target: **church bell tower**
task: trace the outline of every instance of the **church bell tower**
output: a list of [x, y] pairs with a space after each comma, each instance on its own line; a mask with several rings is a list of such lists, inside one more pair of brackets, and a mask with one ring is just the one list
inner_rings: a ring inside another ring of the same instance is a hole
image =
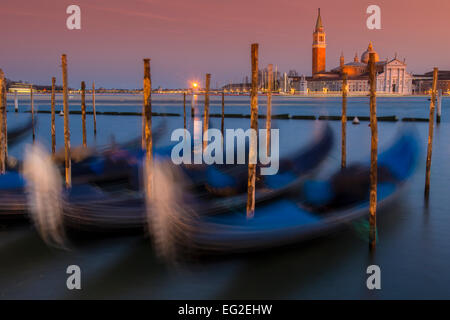
[[320, 11], [320, 7], [318, 10], [318, 16], [315, 29], [313, 35], [312, 58], [312, 74], [313, 76], [318, 73], [325, 72], [326, 66], [326, 34], [323, 27]]

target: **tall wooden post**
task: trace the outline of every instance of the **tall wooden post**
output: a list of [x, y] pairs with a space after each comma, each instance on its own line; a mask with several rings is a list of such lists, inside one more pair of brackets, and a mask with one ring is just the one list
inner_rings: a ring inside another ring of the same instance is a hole
[[81, 104], [82, 124], [82, 139], [83, 147], [87, 147], [86, 134], [86, 112], [85, 93], [86, 88], [84, 80], [82, 81], [81, 84]]
[[345, 168], [346, 166], [346, 134], [347, 116], [346, 111], [347, 113], [347, 93], [348, 95], [347, 86], [347, 78], [348, 78], [346, 73], [341, 74], [343, 78], [342, 89], [342, 119], [341, 117], [342, 125], [342, 138], [341, 136], [342, 142], [341, 164], [341, 168]]
[[143, 82], [144, 104], [144, 114], [145, 122], [144, 120], [145, 128], [145, 139], [147, 179], [146, 188], [147, 195], [150, 200], [152, 192], [152, 182], [153, 178], [152, 162], [153, 158], [152, 151], [152, 118], [151, 95], [151, 80], [150, 63], [150, 59], [146, 58], [148, 59], [144, 59], [144, 77]]
[[222, 90], [222, 104], [221, 121], [221, 127], [222, 137], [224, 134], [224, 112], [225, 102], [224, 97], [224, 93]]
[[204, 115], [203, 132], [202, 136], [203, 142], [203, 149], [205, 149], [208, 143], [207, 138], [205, 141], [205, 132], [207, 135], [207, 131], [209, 127], [209, 100], [210, 80], [211, 76], [210, 74], [206, 74], [205, 89], [205, 98]]
[[51, 128], [52, 148], [52, 155], [55, 155], [56, 150], [56, 146], [55, 127], [55, 88], [56, 78], [54, 77], [52, 77], [52, 83], [51, 102]]
[[268, 68], [268, 84], [267, 101], [267, 105], [266, 126], [267, 134], [266, 145], [266, 151], [267, 155], [269, 155], [270, 149], [270, 143], [271, 137], [270, 133], [271, 127], [271, 119], [272, 103], [272, 99], [273, 71], [273, 65], [269, 63]]
[[[6, 81], [4, 82], [3, 91], [3, 100], [4, 105], [3, 114], [3, 133], [4, 147], [5, 159], [5, 163], [7, 163], [8, 157], [8, 145], [7, 140], [8, 142], [7, 125], [7, 96], [6, 85]], [[3, 76], [4, 78], [4, 73]]]
[[424, 193], [427, 202], [429, 198], [430, 180], [431, 161], [432, 157], [432, 149], [434, 129], [434, 115], [435, 111], [436, 93], [437, 84], [438, 76], [438, 68], [434, 68], [433, 78], [430, 107], [429, 126], [428, 145], [427, 149], [426, 172], [425, 190]]
[[4, 136], [4, 116], [6, 108], [5, 100], [5, 96], [6, 90], [5, 91], [6, 83], [6, 82], [3, 71], [0, 68], [0, 174], [5, 174], [6, 170], [6, 148]]
[[369, 64], [370, 99], [370, 116], [371, 138], [371, 156], [370, 179], [370, 213], [369, 222], [370, 226], [369, 239], [369, 245], [371, 250], [374, 250], [376, 246], [376, 219], [377, 197], [377, 162], [378, 140], [378, 133], [376, 111], [376, 76], [375, 57], [375, 53], [370, 53]]
[[94, 136], [95, 136], [97, 131], [96, 128], [96, 112], [95, 89], [95, 82], [93, 82], [92, 87], [92, 94], [93, 112], [94, 130]]
[[[251, 159], [256, 158], [257, 149], [257, 145], [256, 136], [252, 134], [250, 137], [249, 162], [248, 165], [248, 194], [246, 211], [247, 213], [247, 218], [251, 218], [254, 216], [255, 208], [255, 195], [256, 173], [256, 164], [252, 163]], [[252, 76], [251, 99], [251, 127], [257, 134], [258, 126], [258, 97], [257, 99], [258, 91], [258, 44], [251, 44], [251, 64]]]
[[67, 59], [66, 54], [62, 54], [62, 65], [63, 87], [63, 99], [64, 121], [64, 131], [65, 153], [65, 179], [67, 189], [71, 186], [71, 166], [70, 143], [70, 138], [69, 117], [69, 113], [68, 90], [68, 86], [67, 63]]
[[437, 113], [436, 122], [439, 123], [441, 122], [441, 118], [442, 104], [442, 89], [440, 89], [438, 90], [437, 101]]
[[144, 71], [143, 90], [143, 97], [142, 116], [142, 149], [146, 151], [146, 91], [145, 93], [146, 86], [145, 88], [146, 83], [145, 76], [146, 76], [147, 64], [149, 69], [150, 59], [144, 59]]
[[184, 122], [184, 129], [186, 129], [186, 92], [183, 92], [183, 108], [184, 120], [183, 118]]
[[191, 118], [194, 118], [195, 116], [194, 102], [195, 98], [195, 93], [193, 89], [192, 92], [191, 107]]
[[34, 115], [34, 104], [33, 91], [33, 87], [34, 86], [30, 85], [30, 98], [31, 108], [32, 126], [32, 132], [33, 144], [35, 141], [35, 132]]

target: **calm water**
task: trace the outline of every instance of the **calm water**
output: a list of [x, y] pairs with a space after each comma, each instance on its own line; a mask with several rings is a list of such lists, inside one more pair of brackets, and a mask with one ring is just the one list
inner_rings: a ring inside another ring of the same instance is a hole
[[[252, 298], [308, 299], [313, 298], [355, 298], [359, 299], [402, 298], [450, 298], [450, 199], [448, 190], [450, 185], [450, 116], [450, 99], [444, 99], [442, 123], [436, 128], [432, 164], [430, 206], [425, 210], [423, 194], [428, 123], [379, 122], [380, 149], [389, 144], [401, 126], [414, 126], [420, 134], [422, 145], [421, 159], [415, 175], [395, 204], [378, 213], [379, 242], [374, 256], [368, 254], [368, 243], [352, 226], [323, 238], [294, 247], [253, 255], [229, 258], [218, 261], [175, 268], [167, 266], [156, 257], [149, 240], [141, 237], [125, 237], [103, 240], [93, 240], [88, 243], [75, 245], [67, 252], [45, 246], [30, 226], [14, 227], [0, 227], [0, 298], [146, 298], [191, 299]], [[98, 137], [95, 141], [92, 132], [92, 115], [87, 115], [88, 145], [105, 144], [114, 136], [116, 141], [125, 141], [140, 134], [141, 117], [133, 116], [97, 116]], [[340, 115], [340, 98], [308, 98], [274, 97], [273, 114]], [[396, 115], [400, 117], [428, 117], [429, 103], [426, 97], [378, 98], [378, 115]], [[286, 154], [309, 141], [315, 121], [295, 120], [278, 120], [273, 125], [280, 128], [281, 155]], [[366, 121], [357, 126], [348, 125], [348, 162], [367, 158], [370, 150], [370, 131]], [[141, 100], [139, 96], [98, 96], [96, 105], [98, 111], [141, 111]], [[182, 96], [153, 96], [154, 111], [182, 113]], [[66, 267], [72, 264], [78, 264], [82, 270], [82, 292], [71, 292], [66, 289]], [[381, 267], [382, 290], [370, 293], [366, 287], [366, 267], [375, 263]], [[249, 97], [226, 97], [226, 113], [249, 113]], [[39, 114], [38, 139], [48, 146], [50, 139], [50, 114]], [[348, 115], [368, 115], [368, 98], [350, 98]], [[81, 143], [81, 115], [71, 115], [72, 146]], [[322, 175], [339, 168], [340, 150], [336, 144], [324, 167]], [[10, 128], [26, 120], [29, 114], [9, 112], [8, 123]], [[249, 126], [249, 119], [226, 119], [225, 124], [228, 128]], [[57, 147], [63, 147], [62, 117], [56, 117]], [[35, 107], [41, 110], [49, 109], [49, 97], [36, 96]], [[167, 117], [168, 129], [183, 127], [183, 117]], [[220, 113], [220, 97], [212, 97], [212, 113]], [[336, 141], [340, 140], [340, 121], [329, 122], [336, 134]], [[24, 144], [10, 150], [10, 154], [20, 158], [24, 149]], [[28, 109], [26, 98], [20, 97], [20, 110]], [[71, 109], [79, 109], [79, 101], [76, 96], [71, 102]], [[212, 126], [220, 127], [220, 119], [211, 118]], [[264, 98], [260, 98], [260, 112], [264, 112]], [[12, 96], [8, 101], [8, 110], [13, 110]], [[162, 117], [154, 117], [155, 126], [162, 121]], [[169, 143], [166, 136], [159, 144]], [[202, 109], [202, 97], [197, 102]], [[190, 96], [186, 107], [190, 110]], [[92, 107], [88, 98], [88, 111]]]

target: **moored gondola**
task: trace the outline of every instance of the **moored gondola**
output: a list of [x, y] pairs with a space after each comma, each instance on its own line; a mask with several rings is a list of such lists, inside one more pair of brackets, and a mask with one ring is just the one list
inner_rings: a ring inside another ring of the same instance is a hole
[[[169, 258], [184, 252], [203, 254], [226, 254], [261, 250], [295, 243], [317, 237], [333, 229], [338, 228], [354, 220], [369, 215], [369, 164], [353, 165], [346, 170], [338, 172], [325, 181], [305, 181], [296, 194], [286, 194], [271, 201], [257, 205], [253, 219], [247, 219], [244, 209], [213, 216], [195, 215], [195, 206], [188, 208], [184, 207], [178, 214], [171, 212], [169, 219], [165, 210], [156, 210], [154, 216], [154, 225], [163, 225], [173, 234], [170, 238], [159, 232], [155, 232], [155, 242], [162, 255]], [[382, 208], [396, 198], [402, 188], [412, 175], [416, 167], [419, 152], [417, 139], [412, 132], [403, 132], [389, 149], [380, 154], [378, 162], [378, 207]]]
[[[56, 208], [50, 210], [57, 215], [57, 221], [63, 223], [64, 227], [75, 231], [118, 232], [135, 230], [141, 233], [148, 221], [149, 207], [145, 205], [145, 198], [141, 191], [130, 188], [103, 186], [88, 184], [74, 184], [68, 191], [61, 188], [49, 188], [48, 185], [40, 186], [42, 179], [37, 176], [33, 177], [36, 183], [29, 184], [19, 175], [15, 175], [19, 189], [28, 184], [28, 195], [27, 200], [31, 208], [31, 216], [34, 221], [39, 221], [41, 231], [51, 227], [55, 217], [47, 214], [49, 210], [42, 212], [43, 208], [35, 207], [35, 203], [53, 202], [57, 203]], [[327, 126], [322, 126], [314, 140], [306, 147], [301, 149], [293, 154], [295, 156], [280, 161], [281, 165], [279, 173], [281, 180], [275, 181], [275, 177], [264, 178], [265, 187], [257, 192], [256, 199], [257, 203], [272, 199], [290, 191], [317, 168], [327, 156], [332, 146], [333, 138], [331, 129]], [[211, 193], [208, 200], [202, 194], [204, 201], [197, 207], [199, 214], [217, 214], [244, 207], [246, 203], [245, 194], [240, 194], [230, 197], [219, 197]], [[199, 194], [190, 187], [191, 182], [183, 178], [178, 182], [184, 185], [184, 192], [182, 197], [187, 203], [191, 200], [197, 202]], [[8, 217], [24, 215], [26, 207], [22, 206], [20, 211], [11, 212]], [[167, 148], [154, 152], [158, 159], [167, 155]], [[156, 180], [156, 189], [161, 189], [162, 180]], [[228, 174], [236, 171], [222, 170]], [[35, 166], [35, 160], [28, 161]], [[150, 215], [154, 207], [150, 206]], [[28, 172], [36, 171], [29, 168]], [[23, 191], [21, 197], [25, 198]], [[211, 178], [207, 176], [205, 181]], [[47, 173], [42, 174], [48, 177]]]
[[[30, 118], [28, 121], [21, 125], [11, 129], [9, 129], [7, 135], [8, 139], [8, 147], [10, 148], [16, 145], [22, 141], [31, 131], [33, 126], [33, 120], [30, 116]], [[38, 120], [34, 120], [34, 125], [36, 125], [37, 121]]]
[[[72, 187], [69, 194], [65, 196], [67, 200], [64, 207], [65, 225], [74, 229], [110, 232], [115, 232], [133, 229], [142, 230], [148, 219], [143, 192], [136, 192], [132, 190], [116, 189], [106, 191], [101, 189], [86, 185]], [[299, 186], [302, 181], [316, 170], [328, 155], [332, 147], [333, 137], [331, 129], [327, 126], [321, 126], [318, 133], [308, 146], [297, 151], [291, 156], [281, 160], [281, 165], [278, 175], [268, 176], [262, 179], [263, 188], [256, 193], [256, 203], [267, 201], [289, 192]], [[187, 204], [192, 201], [199, 202], [197, 206], [197, 213], [201, 215], [208, 215], [224, 213], [234, 209], [240, 209], [246, 206], [246, 192], [226, 197], [218, 196], [212, 193], [206, 194], [192, 187], [193, 182], [184, 175], [187, 169], [178, 169], [183, 172], [177, 176], [177, 186], [183, 189], [182, 199]], [[241, 172], [233, 170], [229, 171], [224, 168], [228, 165], [217, 165], [215, 170], [227, 172], [231, 179], [238, 180]], [[160, 180], [155, 179], [155, 188], [160, 190], [166, 179], [162, 176]], [[160, 161], [171, 162], [167, 158], [160, 155], [168, 153], [165, 151], [160, 153], [159, 157]], [[197, 178], [197, 182], [203, 180], [211, 182], [211, 176], [207, 175], [202, 178]], [[202, 174], [206, 171], [194, 171], [194, 174]], [[181, 199], [172, 199], [175, 203]]]

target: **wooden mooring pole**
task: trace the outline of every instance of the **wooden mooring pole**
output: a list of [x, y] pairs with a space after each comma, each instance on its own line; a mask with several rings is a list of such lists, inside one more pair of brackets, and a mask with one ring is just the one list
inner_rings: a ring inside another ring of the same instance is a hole
[[147, 67], [149, 70], [150, 66], [150, 59], [143, 59], [144, 63], [144, 69], [143, 90], [143, 96], [142, 117], [142, 149], [146, 151], [146, 146], [147, 142], [146, 137], [146, 126], [147, 128], [146, 119], [146, 104], [149, 102], [145, 99], [150, 95], [144, 91], [149, 88], [146, 88], [146, 87]]
[[184, 125], [184, 129], [186, 129], [186, 92], [183, 92], [183, 111], [184, 119], [183, 117]]
[[56, 150], [56, 146], [55, 127], [55, 88], [56, 78], [54, 77], [52, 77], [52, 82], [51, 101], [51, 128], [52, 148], [52, 155], [55, 155]]
[[5, 174], [6, 170], [6, 149], [4, 133], [4, 118], [6, 107], [5, 101], [6, 87], [6, 80], [3, 72], [0, 68], [0, 174]]
[[224, 114], [225, 102], [224, 93], [222, 90], [222, 102], [221, 119], [221, 131], [223, 138], [224, 136]]
[[152, 190], [152, 184], [153, 176], [152, 163], [153, 159], [152, 150], [152, 117], [151, 94], [151, 78], [150, 63], [150, 59], [146, 58], [144, 61], [144, 77], [143, 82], [144, 106], [144, 110], [143, 117], [145, 118], [144, 122], [145, 126], [144, 130], [145, 134], [146, 163], [146, 172], [147, 176], [146, 185], [146, 191], [149, 200], [151, 198]]
[[92, 87], [92, 95], [93, 113], [94, 131], [94, 136], [95, 136], [97, 131], [96, 128], [96, 101], [95, 94], [95, 82], [93, 82]]
[[30, 98], [31, 108], [32, 126], [32, 132], [33, 144], [35, 141], [35, 132], [34, 115], [34, 106], [33, 89], [33, 85], [30, 85]]
[[[7, 97], [6, 84], [6, 80], [4, 81], [3, 92], [3, 102], [4, 106], [3, 111], [3, 138], [4, 148], [5, 160], [5, 164], [7, 164], [8, 160], [8, 145], [7, 140], [8, 142], [7, 123]], [[4, 75], [2, 70], [3, 78], [5, 79]], [[6, 171], [6, 166], [5, 169]]]
[[376, 221], [377, 197], [377, 163], [378, 141], [378, 133], [376, 111], [376, 76], [375, 53], [370, 53], [369, 64], [370, 99], [370, 116], [371, 138], [371, 156], [370, 179], [370, 210], [369, 225], [370, 223], [369, 242], [370, 250], [375, 250], [377, 238]]
[[346, 166], [346, 137], [347, 115], [347, 93], [348, 95], [347, 86], [348, 88], [347, 81], [348, 77], [346, 73], [343, 73], [342, 76], [343, 80], [342, 85], [342, 116], [341, 120], [342, 124], [342, 134], [341, 138], [342, 142], [341, 153], [341, 168], [345, 168]]
[[81, 122], [83, 133], [83, 147], [85, 148], [87, 147], [86, 136], [86, 84], [83, 80], [81, 83]]
[[206, 74], [205, 85], [205, 98], [204, 115], [203, 132], [202, 136], [203, 142], [203, 150], [205, 149], [208, 143], [207, 131], [209, 127], [209, 98], [210, 82], [211, 76], [208, 72], [208, 74]]
[[266, 152], [269, 157], [270, 148], [271, 134], [271, 121], [272, 103], [272, 99], [273, 71], [273, 65], [269, 63], [268, 68], [268, 82], [267, 103], [267, 107], [266, 124], [266, 128], [267, 132], [266, 136]]
[[[252, 159], [256, 159], [257, 147], [256, 135], [252, 134], [250, 136], [250, 143], [248, 165], [248, 190], [247, 205], [246, 210], [247, 218], [253, 218], [255, 211], [255, 195], [256, 173], [256, 163], [252, 163]], [[258, 59], [258, 44], [251, 44], [251, 64], [252, 76], [251, 99], [251, 127], [256, 133], [258, 129]]]
[[83, 147], [87, 147], [86, 134], [86, 109], [85, 96], [86, 86], [84, 81], [82, 81], [81, 84], [81, 105], [82, 125], [82, 139]]
[[67, 59], [66, 54], [62, 54], [62, 66], [63, 88], [63, 99], [64, 121], [64, 132], [65, 154], [65, 177], [66, 187], [69, 188], [71, 187], [71, 166], [70, 143], [70, 138], [69, 117], [69, 113], [68, 90], [68, 86], [67, 63]]
[[427, 149], [426, 170], [425, 188], [424, 193], [425, 199], [427, 202], [429, 198], [430, 182], [430, 175], [432, 155], [432, 149], [434, 129], [434, 118], [435, 108], [436, 96], [436, 92], [438, 77], [438, 68], [434, 68], [433, 75], [432, 89], [430, 107], [429, 126], [428, 145]]
[[192, 91], [191, 106], [191, 118], [194, 118], [195, 116], [194, 103], [195, 103], [194, 99], [195, 101], [195, 95], [194, 91]]

